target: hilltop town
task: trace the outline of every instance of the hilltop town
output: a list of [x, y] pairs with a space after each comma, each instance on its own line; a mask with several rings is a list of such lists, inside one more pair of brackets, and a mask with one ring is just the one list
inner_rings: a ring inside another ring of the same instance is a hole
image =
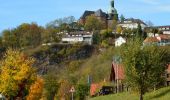
[[[78, 20], [77, 20], [72, 16], [56, 19], [50, 22], [44, 27], [34, 23], [24, 23], [12, 29], [5, 29], [0, 37], [0, 90], [0, 99], [5, 100], [47, 100], [97, 100], [104, 97], [106, 95], [112, 96], [108, 99], [106, 96], [106, 100], [115, 99], [116, 100], [120, 100], [122, 94], [124, 96], [129, 93], [133, 96], [131, 100], [136, 100], [136, 98], [143, 100], [146, 98], [155, 98], [162, 99], [164, 97], [153, 91], [166, 90], [164, 94], [168, 97], [170, 82], [170, 25], [156, 26], [149, 22], [147, 23], [140, 19], [136, 18], [126, 18], [122, 15], [120, 15], [115, 6], [115, 0], [110, 0], [110, 3], [108, 11], [104, 11], [100, 8], [95, 11], [88, 9], [84, 11]], [[120, 94], [119, 99], [116, 99], [116, 94]], [[151, 96], [145, 95], [152, 92]]]

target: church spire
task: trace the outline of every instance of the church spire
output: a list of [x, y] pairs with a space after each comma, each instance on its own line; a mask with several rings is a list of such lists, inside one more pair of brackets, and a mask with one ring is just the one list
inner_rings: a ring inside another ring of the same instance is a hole
[[110, 5], [111, 3], [110, 7], [113, 8], [114, 8], [114, 0], [111, 0]]

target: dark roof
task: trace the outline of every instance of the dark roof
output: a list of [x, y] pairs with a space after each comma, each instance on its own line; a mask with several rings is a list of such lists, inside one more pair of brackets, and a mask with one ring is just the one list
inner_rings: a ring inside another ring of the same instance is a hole
[[106, 17], [106, 13], [105, 13], [100, 9], [95, 12], [95, 16], [102, 17]]
[[170, 25], [165, 25], [167, 26], [153, 26], [156, 28], [170, 28]]
[[86, 17], [95, 13], [94, 11], [88, 11], [86, 10], [81, 17], [81, 19], [85, 19]]

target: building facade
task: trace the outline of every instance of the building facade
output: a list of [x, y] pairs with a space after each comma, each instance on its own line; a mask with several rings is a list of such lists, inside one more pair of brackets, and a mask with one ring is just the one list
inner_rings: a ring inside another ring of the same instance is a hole
[[143, 30], [146, 26], [147, 28], [147, 26], [143, 21], [139, 19], [129, 18], [130, 19], [125, 19], [124, 21], [119, 23], [118, 26], [121, 26], [122, 28], [131, 29], [137, 29], [138, 28], [138, 24], [140, 24], [140, 25]]
[[165, 34], [170, 35], [170, 26], [156, 26], [155, 28], [159, 29], [158, 30], [163, 32], [163, 34]]
[[93, 41], [92, 42], [93, 38], [92, 40], [93, 36], [93, 33], [82, 31], [79, 31], [75, 32], [65, 33], [65, 34], [62, 38], [62, 42], [65, 43], [72, 43], [70, 44], [79, 43], [83, 43], [91, 45]]
[[115, 47], [118, 47], [125, 43], [126, 43], [126, 39], [120, 36], [120, 37], [115, 40]]
[[116, 8], [115, 10], [114, 2], [115, 4], [114, 0], [111, 0], [110, 3], [110, 7], [107, 13], [102, 11], [101, 9], [100, 9], [96, 11], [90, 11], [86, 10], [80, 18], [79, 21], [80, 24], [85, 25], [87, 17], [90, 16], [94, 16], [105, 24], [106, 27], [111, 27], [113, 20], [118, 20], [118, 14]]

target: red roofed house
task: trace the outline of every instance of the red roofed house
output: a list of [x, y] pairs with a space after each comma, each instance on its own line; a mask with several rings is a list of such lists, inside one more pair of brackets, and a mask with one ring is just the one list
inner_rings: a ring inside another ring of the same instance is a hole
[[118, 91], [116, 92], [121, 91], [123, 91], [124, 88], [123, 81], [125, 79], [125, 75], [123, 66], [124, 65], [113, 62], [112, 65], [110, 77], [110, 81], [115, 83]]
[[124, 72], [123, 65], [121, 64], [117, 64], [113, 62], [112, 65], [112, 67], [110, 77], [110, 81], [114, 81], [119, 80], [120, 81], [124, 80]]
[[143, 44], [144, 42], [144, 46], [145, 45], [155, 44], [161, 46], [170, 45], [170, 35], [158, 35], [160, 36], [152, 37], [148, 37], [144, 40]]
[[166, 71], [166, 81], [167, 79], [166, 84], [168, 87], [170, 84], [170, 64], [169, 64]]

